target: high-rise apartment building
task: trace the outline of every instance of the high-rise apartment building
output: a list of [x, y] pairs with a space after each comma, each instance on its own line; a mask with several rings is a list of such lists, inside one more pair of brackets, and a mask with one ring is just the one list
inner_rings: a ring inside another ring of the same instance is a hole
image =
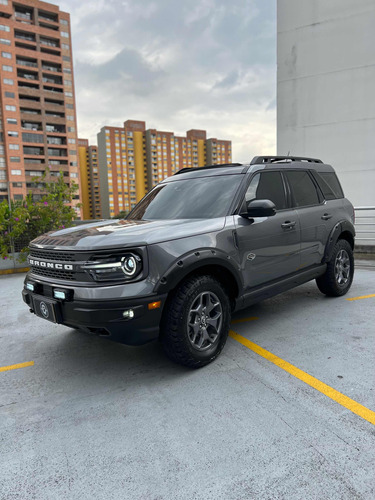
[[100, 187], [98, 163], [98, 148], [94, 145], [90, 146], [88, 139], [78, 139], [78, 152], [80, 171], [82, 209], [83, 219], [94, 219], [101, 218]]
[[[43, 181], [36, 182], [35, 178], [40, 177], [49, 168], [51, 178], [58, 176], [61, 170], [68, 185], [72, 180], [79, 184], [77, 148], [77, 133], [71, 39], [69, 14], [59, 10], [58, 6], [35, 0], [0, 0], [0, 68], [1, 72], [0, 89], [0, 199], [21, 199], [31, 190], [35, 198], [43, 195]], [[79, 192], [75, 197], [74, 206], [79, 200]], [[81, 211], [77, 208], [77, 215]]]
[[167, 132], [150, 129], [146, 130], [146, 125], [144, 121], [129, 120], [124, 123], [124, 127], [103, 127], [98, 135], [98, 143], [101, 197], [102, 205], [102, 217], [112, 216], [122, 211], [128, 211], [155, 185], [166, 177], [183, 168], [202, 166], [206, 164], [231, 163], [231, 142], [214, 139], [206, 139], [206, 130], [188, 130], [186, 137], [175, 136], [173, 132]]

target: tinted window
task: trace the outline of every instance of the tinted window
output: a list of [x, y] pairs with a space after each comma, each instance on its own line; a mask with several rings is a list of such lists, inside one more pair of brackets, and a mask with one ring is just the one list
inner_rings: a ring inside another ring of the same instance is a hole
[[315, 205], [319, 204], [319, 199], [317, 191], [315, 185], [307, 171], [287, 171], [286, 175], [290, 184], [294, 201], [294, 205], [298, 207]]
[[127, 218], [129, 219], [142, 220], [183, 219], [215, 218], [225, 216], [240, 184], [243, 179], [243, 175], [228, 175], [196, 178], [192, 179], [184, 179], [181, 174], [181, 179], [156, 186], [132, 211]]
[[285, 193], [283, 183], [280, 172], [263, 172], [255, 175], [252, 179], [247, 190], [245, 197], [247, 204], [254, 199], [264, 199], [271, 200], [275, 205], [277, 210], [279, 210], [287, 208]]
[[[343, 198], [344, 196], [341, 186], [335, 173], [333, 172], [319, 172], [321, 173], [317, 173], [318, 178], [320, 175], [321, 177], [333, 192], [336, 198]], [[328, 199], [330, 198], [325, 198]]]

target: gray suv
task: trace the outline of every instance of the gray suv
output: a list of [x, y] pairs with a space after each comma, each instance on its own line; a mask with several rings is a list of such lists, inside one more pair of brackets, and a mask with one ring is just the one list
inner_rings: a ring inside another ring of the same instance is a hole
[[25, 279], [23, 297], [31, 312], [43, 318], [130, 345], [139, 345], [159, 338], [167, 354], [172, 360], [190, 367], [202, 367], [216, 358], [225, 345], [233, 312], [314, 279], [322, 293], [331, 296], [341, 296], [349, 290], [353, 279], [354, 210], [352, 205], [345, 197], [333, 168], [317, 159], [294, 157], [262, 157], [254, 157], [250, 164], [233, 164], [184, 169], [160, 183], [147, 194], [124, 220], [103, 221], [49, 233], [34, 240], [30, 246], [29, 262], [30, 270]]

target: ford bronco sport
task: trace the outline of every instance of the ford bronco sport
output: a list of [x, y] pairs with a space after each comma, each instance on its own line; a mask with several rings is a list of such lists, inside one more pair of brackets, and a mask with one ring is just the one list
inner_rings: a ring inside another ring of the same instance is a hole
[[32, 241], [28, 258], [30, 267], [24, 283], [23, 298], [31, 311], [42, 318], [130, 345], [138, 345], [159, 338], [167, 354], [172, 360], [190, 367], [201, 367], [215, 359], [224, 347], [228, 334], [232, 312], [314, 279], [322, 293], [331, 296], [341, 296], [349, 290], [353, 278], [354, 208], [345, 197], [333, 168], [317, 159], [294, 157], [254, 157], [250, 164], [232, 164], [183, 169], [154, 187], [135, 207], [124, 220], [99, 221], [82, 226], [51, 232]]

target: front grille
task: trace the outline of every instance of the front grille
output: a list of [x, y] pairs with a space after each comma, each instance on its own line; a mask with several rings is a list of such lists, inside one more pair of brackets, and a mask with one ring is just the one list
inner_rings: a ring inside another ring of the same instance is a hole
[[30, 257], [32, 257], [49, 260], [50, 261], [66, 261], [71, 262], [75, 260], [75, 256], [73, 252], [65, 252], [51, 251], [47, 251], [31, 249], [30, 253]]
[[33, 246], [30, 250], [29, 258], [37, 260], [44, 263], [49, 263], [55, 265], [59, 264], [66, 265], [73, 265], [73, 270], [61, 268], [61, 269], [33, 264], [30, 263], [31, 272], [36, 275], [42, 277], [66, 281], [91, 282], [93, 281], [90, 275], [81, 269], [80, 266], [89, 259], [90, 254], [83, 252], [64, 251], [33, 248]]
[[74, 281], [76, 279], [75, 277], [75, 273], [69, 271], [59, 270], [47, 269], [34, 266], [31, 266], [32, 273], [40, 276], [64, 280]]

